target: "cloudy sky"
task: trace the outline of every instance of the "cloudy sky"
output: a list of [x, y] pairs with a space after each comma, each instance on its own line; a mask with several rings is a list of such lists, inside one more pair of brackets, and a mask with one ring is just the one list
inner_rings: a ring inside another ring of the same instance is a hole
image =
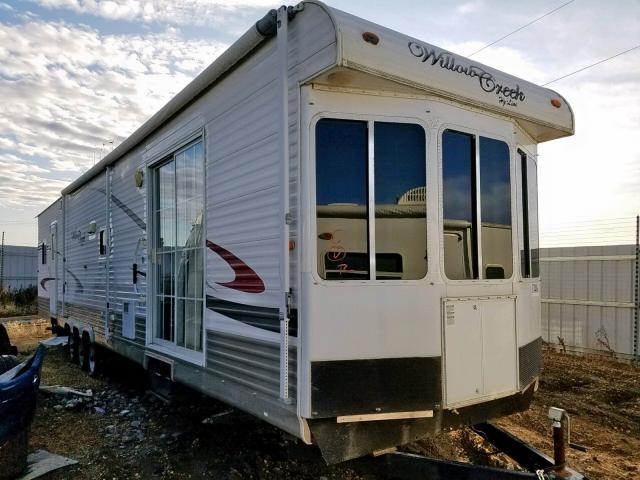
[[[36, 215], [55, 198], [61, 189], [112, 149], [191, 80], [270, 8], [279, 4], [266, 0], [0, 0], [0, 229], [6, 232], [8, 244], [36, 245]], [[584, 237], [594, 225], [610, 237], [628, 231], [624, 239], [631, 240], [630, 218], [640, 212], [640, 49], [550, 85], [571, 102], [577, 118], [577, 135], [540, 146], [540, 225], [550, 240], [565, 239], [573, 229]], [[476, 60], [541, 84], [640, 44], [640, 0], [578, 0], [472, 57]], [[445, 1], [441, 0], [329, 0], [333, 6], [466, 56], [474, 51], [559, 6], [568, 0], [544, 0], [515, 2], [508, 0]]]

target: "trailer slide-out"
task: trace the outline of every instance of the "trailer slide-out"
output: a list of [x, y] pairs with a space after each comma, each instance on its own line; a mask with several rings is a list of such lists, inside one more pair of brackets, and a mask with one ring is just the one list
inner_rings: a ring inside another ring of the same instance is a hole
[[165, 106], [108, 155], [62, 191], [60, 198], [39, 215], [39, 308], [71, 338], [71, 355], [92, 371], [98, 346], [131, 358], [158, 375], [189, 386], [253, 414], [310, 443], [317, 443], [330, 463], [352, 458], [442, 431], [527, 409], [541, 369], [536, 166], [536, 144], [574, 134], [574, 119], [569, 104], [557, 93], [311, 0], [267, 14]]

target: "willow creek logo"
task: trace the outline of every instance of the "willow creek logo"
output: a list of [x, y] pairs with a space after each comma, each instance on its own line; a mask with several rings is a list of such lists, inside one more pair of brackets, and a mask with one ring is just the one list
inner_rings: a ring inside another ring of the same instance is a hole
[[452, 53], [443, 50], [438, 52], [435, 48], [425, 46], [413, 41], [409, 41], [408, 47], [411, 54], [419, 59], [423, 63], [429, 62], [433, 66], [437, 65], [440, 67], [462, 75], [466, 75], [472, 78], [477, 78], [481, 89], [489, 93], [495, 93], [498, 97], [498, 101], [501, 105], [517, 107], [519, 101], [524, 101], [526, 97], [519, 85], [511, 86], [504, 85], [497, 83], [493, 75], [479, 67], [474, 65], [462, 65], [457, 63]]

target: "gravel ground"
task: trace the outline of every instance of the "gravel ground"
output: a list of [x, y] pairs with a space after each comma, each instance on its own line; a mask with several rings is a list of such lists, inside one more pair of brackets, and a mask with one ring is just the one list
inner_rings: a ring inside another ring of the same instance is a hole
[[[80, 464], [49, 475], [45, 479], [128, 479], [133, 478], [174, 479], [199, 478], [232, 479], [372, 479], [385, 478], [375, 471], [364, 472], [353, 463], [326, 466], [317, 447], [307, 445], [259, 420], [232, 409], [221, 403], [192, 392], [182, 401], [166, 404], [147, 391], [144, 371], [124, 359], [113, 357], [106, 372], [98, 378], [91, 378], [69, 363], [62, 348], [49, 349], [42, 373], [42, 383], [48, 385], [62, 385], [93, 393], [89, 398], [42, 394], [31, 432], [30, 449], [41, 448], [76, 459]], [[529, 411], [499, 420], [501, 425], [550, 455], [552, 447], [546, 411], [550, 405], [566, 408], [572, 414], [573, 428], [572, 440], [590, 448], [587, 453], [568, 450], [569, 464], [593, 478], [640, 478], [640, 370], [624, 364], [546, 353], [544, 372], [538, 393]], [[468, 429], [409, 444], [405, 450], [437, 457], [500, 466], [514, 466], [509, 460]]]

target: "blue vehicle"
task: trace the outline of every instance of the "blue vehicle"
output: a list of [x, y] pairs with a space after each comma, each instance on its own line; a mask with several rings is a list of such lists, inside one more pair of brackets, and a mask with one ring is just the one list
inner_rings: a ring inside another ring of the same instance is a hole
[[[0, 371], [0, 478], [10, 478], [14, 475], [20, 473], [26, 466], [28, 429], [35, 413], [37, 398], [41, 375], [41, 369], [45, 353], [45, 347], [41, 345], [30, 359], [9, 369], [5, 372]], [[13, 357], [3, 356], [1, 364], [6, 366]], [[9, 477], [3, 477], [6, 473]]]

